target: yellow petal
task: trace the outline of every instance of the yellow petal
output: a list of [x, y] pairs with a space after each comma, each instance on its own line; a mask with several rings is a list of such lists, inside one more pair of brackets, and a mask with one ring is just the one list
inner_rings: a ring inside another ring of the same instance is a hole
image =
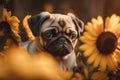
[[[80, 73], [76, 73], [74, 74], [75, 77], [71, 79], [69, 79], [69, 80], [84, 80], [84, 76], [81, 74]], [[66, 80], [66, 79], [65, 79]], [[67, 80], [68, 80], [68, 79]]]
[[113, 69], [113, 65], [111, 61], [111, 55], [110, 58], [108, 55], [107, 58], [107, 64], [109, 69], [112, 70]]
[[25, 16], [25, 17], [23, 21], [23, 25], [25, 26], [28, 25], [27, 19], [28, 20], [31, 16], [32, 15], [29, 15]]
[[101, 27], [104, 27], [99, 24], [97, 25], [93, 24], [93, 27], [97, 34], [98, 37], [103, 31], [102, 29], [101, 31]]
[[111, 25], [110, 23], [111, 27], [111, 30], [115, 27], [116, 23], [117, 25], [119, 21], [119, 17], [118, 16], [114, 14], [114, 15], [111, 16], [110, 21]]
[[6, 16], [7, 14], [7, 9], [3, 9], [3, 16]]
[[28, 20], [31, 16], [32, 15], [28, 15], [24, 17], [26, 18], [23, 19], [23, 25], [26, 31], [27, 36], [28, 34], [28, 39], [30, 40], [34, 40], [35, 38], [34, 34], [33, 36], [31, 29], [30, 31], [30, 28], [28, 24]]
[[105, 71], [107, 66], [107, 59], [106, 55], [102, 55], [100, 63], [100, 67], [101, 71]]
[[[113, 55], [111, 56], [113, 60], [111, 61], [113, 61], [114, 69], [115, 70], [117, 70], [118, 66], [118, 65], [117, 61]], [[115, 54], [114, 51], [113, 54]]]
[[87, 32], [84, 32], [83, 35], [90, 40], [94, 40], [94, 41], [98, 38], [91, 35]]
[[91, 24], [97, 24], [98, 22], [99, 21], [95, 18], [92, 18], [91, 22], [93, 23]]
[[102, 56], [102, 54], [98, 52], [94, 63], [93, 66], [94, 68], [98, 67], [98, 66], [100, 63]]
[[97, 42], [93, 40], [90, 40], [84, 36], [82, 36], [79, 38], [81, 42], [89, 44], [95, 44]]
[[9, 17], [11, 17], [11, 11], [8, 11], [6, 16]]
[[118, 47], [120, 44], [120, 38], [118, 38]]
[[112, 33], [113, 32], [117, 34], [120, 33], [120, 23], [119, 23], [112, 29]]
[[107, 73], [103, 72], [100, 72], [98, 79], [99, 78], [98, 80], [108, 80]]
[[19, 24], [17, 23], [10, 23], [11, 27], [15, 29], [18, 29]]
[[86, 25], [85, 28], [89, 34], [90, 33], [92, 36], [96, 37], [98, 35], [94, 28]]
[[99, 24], [95, 27], [97, 27], [98, 33], [98, 34], [102, 34], [100, 33], [104, 32], [104, 28], [103, 24]]
[[109, 69], [111, 70], [115, 70], [117, 66], [117, 65], [114, 61], [111, 55], [108, 55], [107, 58], [107, 64]]
[[15, 23], [19, 23], [20, 22], [18, 18], [16, 16], [12, 16], [12, 18], [11, 16], [9, 20], [12, 24], [14, 22]]
[[3, 9], [3, 19], [4, 21], [8, 21], [8, 20], [11, 15], [11, 13], [6, 11], [8, 10], [7, 9]]
[[80, 46], [79, 49], [83, 51], [84, 51], [91, 47], [92, 46], [94, 45], [84, 44]]
[[[89, 30], [90, 31], [91, 31], [90, 34], [91, 32], [94, 36], [98, 36], [100, 33], [104, 31], [104, 28], [103, 23], [104, 25], [103, 20], [101, 16], [98, 16], [97, 19], [93, 18], [92, 18], [91, 22], [93, 23], [88, 22], [86, 26], [87, 26], [89, 27], [86, 27], [86, 29], [87, 31]], [[88, 30], [87, 29], [88, 28], [93, 28], [91, 30], [89, 29]], [[97, 33], [95, 34], [92, 33]]]
[[8, 14], [9, 18], [11, 15], [11, 11], [9, 11]]
[[120, 37], [120, 31], [117, 31], [114, 33], [117, 38], [119, 39]]
[[97, 21], [98, 19], [98, 23], [96, 27], [98, 28], [99, 32], [103, 32], [104, 30], [104, 24], [103, 20], [101, 16], [98, 16]]
[[110, 28], [110, 18], [108, 16], [105, 20], [105, 29], [107, 32]]
[[91, 78], [91, 80], [108, 80], [107, 73], [103, 72], [94, 72]]
[[91, 80], [97, 80], [99, 76], [100, 72], [94, 72], [92, 75]]
[[94, 51], [96, 48], [96, 46], [94, 45], [92, 46], [87, 49], [85, 49], [87, 50], [83, 53], [85, 57], [87, 57], [91, 55]]
[[84, 68], [84, 70], [85, 78], [88, 79], [89, 74], [88, 69], [89, 68]]
[[87, 62], [89, 64], [93, 63], [94, 62], [97, 55], [97, 50], [95, 50], [92, 55], [88, 57]]
[[103, 18], [100, 16], [97, 17], [98, 23], [99, 24], [103, 24]]
[[114, 55], [117, 62], [120, 63], [120, 51], [116, 51]]

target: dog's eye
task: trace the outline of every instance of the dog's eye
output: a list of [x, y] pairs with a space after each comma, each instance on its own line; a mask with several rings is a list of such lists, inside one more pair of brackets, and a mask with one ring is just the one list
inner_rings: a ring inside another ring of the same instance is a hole
[[53, 31], [49, 30], [43, 33], [43, 37], [46, 39], [51, 39], [53, 35], [52, 36], [52, 32]]
[[58, 34], [58, 30], [57, 29], [53, 29], [52, 32], [53, 36], [56, 36]]
[[50, 29], [52, 30], [45, 31], [43, 34], [43, 38], [48, 39], [48, 40], [52, 38], [53, 37], [57, 36], [58, 34], [58, 33], [57, 29]]
[[72, 39], [76, 39], [77, 35], [76, 33], [72, 32], [70, 34], [69, 32], [69, 37]]

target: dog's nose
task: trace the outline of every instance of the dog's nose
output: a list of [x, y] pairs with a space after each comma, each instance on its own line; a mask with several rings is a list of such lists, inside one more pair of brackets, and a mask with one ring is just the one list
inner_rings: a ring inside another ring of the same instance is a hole
[[61, 43], [67, 43], [67, 40], [63, 37], [62, 37], [58, 39], [58, 42]]

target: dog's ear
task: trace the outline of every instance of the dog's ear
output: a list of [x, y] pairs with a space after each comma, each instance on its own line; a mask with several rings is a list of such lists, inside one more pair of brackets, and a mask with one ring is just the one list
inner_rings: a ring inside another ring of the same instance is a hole
[[28, 19], [28, 23], [31, 30], [34, 36], [37, 36], [39, 34], [39, 30], [44, 22], [50, 18], [50, 13], [48, 12], [42, 12], [39, 14], [35, 15]]
[[71, 17], [75, 25], [78, 32], [78, 36], [82, 35], [81, 34], [84, 30], [84, 25], [83, 21], [78, 18], [73, 14], [71, 13], [66, 14]]

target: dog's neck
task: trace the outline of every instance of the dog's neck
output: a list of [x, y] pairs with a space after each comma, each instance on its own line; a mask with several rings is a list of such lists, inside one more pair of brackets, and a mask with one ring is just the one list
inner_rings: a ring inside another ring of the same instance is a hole
[[62, 68], [67, 67], [70, 71], [73, 67], [77, 66], [76, 60], [76, 56], [74, 51], [72, 51], [72, 52], [65, 56], [61, 58], [60, 57], [56, 57], [56, 58], [58, 62], [60, 67]]
[[[42, 47], [40, 50], [40, 45], [39, 47], [37, 43], [36, 40], [31, 41], [23, 42], [19, 43], [19, 46], [26, 48], [24, 49], [28, 51], [27, 52], [31, 55], [33, 55], [39, 52], [43, 52], [45, 50], [42, 50]], [[37, 44], [37, 46], [35, 45]]]

